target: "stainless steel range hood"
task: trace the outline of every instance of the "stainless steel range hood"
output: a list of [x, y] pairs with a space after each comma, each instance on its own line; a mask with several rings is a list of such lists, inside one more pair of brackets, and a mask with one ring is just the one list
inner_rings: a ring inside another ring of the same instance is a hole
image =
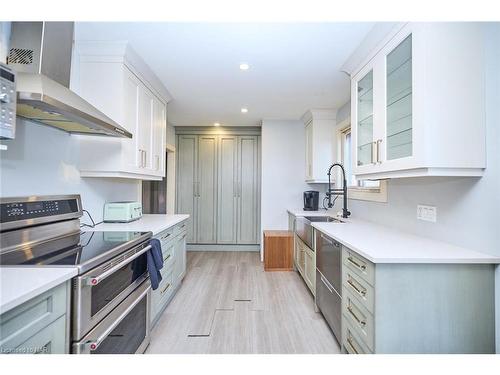
[[105, 115], [78, 95], [69, 89], [72, 52], [74, 23], [70, 22], [12, 22], [11, 41], [8, 59], [8, 65], [12, 66], [17, 72], [17, 115], [22, 117], [72, 133], [132, 138], [132, 134]]

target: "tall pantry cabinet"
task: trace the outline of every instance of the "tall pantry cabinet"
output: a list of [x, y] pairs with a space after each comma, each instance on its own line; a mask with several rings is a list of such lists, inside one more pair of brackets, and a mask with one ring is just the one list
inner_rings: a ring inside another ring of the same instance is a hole
[[234, 134], [227, 132], [220, 134], [185, 134], [186, 130], [177, 135], [177, 159], [178, 163], [177, 174], [177, 207], [176, 212], [189, 214], [192, 218], [188, 232], [187, 243], [192, 244], [235, 245], [255, 245], [259, 243], [260, 221], [260, 136], [255, 134]]

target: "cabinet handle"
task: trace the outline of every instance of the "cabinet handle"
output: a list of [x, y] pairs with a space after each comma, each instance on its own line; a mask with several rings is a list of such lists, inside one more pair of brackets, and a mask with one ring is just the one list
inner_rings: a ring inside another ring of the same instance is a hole
[[382, 139], [379, 139], [378, 141], [377, 139], [376, 146], [377, 161], [380, 165], [382, 162], [380, 159], [380, 144], [382, 141]]
[[172, 234], [170, 233], [166, 234], [166, 235], [161, 237], [162, 240], [167, 238]]
[[168, 254], [166, 258], [164, 258], [164, 262], [166, 262], [171, 256], [171, 254]]
[[359, 324], [364, 327], [366, 325], [366, 321], [360, 319], [354, 312], [350, 306], [348, 306], [347, 309], [348, 311], [353, 317], [357, 322]]
[[159, 170], [160, 168], [160, 157], [157, 155], [155, 155], [156, 165], [156, 170]]
[[371, 158], [371, 162], [372, 164], [376, 164], [376, 161], [374, 159], [375, 148], [377, 147], [377, 142], [372, 142]]
[[360, 264], [353, 259], [352, 257], [348, 257], [347, 260], [358, 268], [362, 270], [363, 271], [367, 270], [366, 269], [366, 266], [361, 264]]
[[347, 339], [347, 343], [348, 343], [352, 350], [355, 354], [359, 354], [358, 350], [355, 347], [352, 342], [351, 337], [348, 337]]
[[357, 293], [364, 297], [366, 295], [367, 291], [366, 289], [361, 290], [350, 280], [352, 279], [348, 279], [347, 282]]
[[165, 288], [161, 291], [161, 295], [162, 294], [169, 288], [171, 284], [169, 283], [168, 283]]
[[197, 196], [200, 197], [200, 182], [197, 182]]

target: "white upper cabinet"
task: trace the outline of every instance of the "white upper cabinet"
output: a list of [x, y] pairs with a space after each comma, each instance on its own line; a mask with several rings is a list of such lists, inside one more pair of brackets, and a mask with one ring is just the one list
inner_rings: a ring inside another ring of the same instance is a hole
[[306, 161], [305, 170], [305, 181], [309, 183], [327, 183], [327, 173], [329, 166], [333, 163], [334, 147], [334, 134], [336, 123], [336, 110], [326, 109], [314, 109], [306, 112], [302, 117], [305, 127], [305, 148], [306, 152], [305, 157]]
[[109, 137], [79, 137], [80, 157], [78, 161], [81, 177], [118, 177], [151, 180], [158, 180], [165, 176], [166, 138], [166, 105], [170, 97], [167, 91], [140, 58], [124, 43], [76, 42], [72, 70], [71, 88], [90, 103], [121, 125], [134, 135], [132, 139], [117, 139]]
[[351, 73], [351, 114], [353, 143], [353, 171], [357, 178], [374, 179], [425, 176], [481, 176], [486, 165], [485, 140], [485, 112], [483, 38], [480, 25], [471, 23], [409, 23], [398, 27]]

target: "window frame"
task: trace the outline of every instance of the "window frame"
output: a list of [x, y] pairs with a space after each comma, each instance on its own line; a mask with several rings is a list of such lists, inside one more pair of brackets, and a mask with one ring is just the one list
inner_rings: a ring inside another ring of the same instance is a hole
[[[379, 180], [380, 182], [379, 187], [370, 187], [356, 186], [352, 185], [348, 186], [348, 195], [349, 199], [380, 202], [387, 203], [387, 180]], [[345, 138], [347, 134], [351, 134], [351, 125], [350, 116], [337, 125], [336, 137], [337, 145], [337, 160], [344, 165]], [[351, 166], [350, 170], [352, 171], [352, 162], [354, 154], [352, 147], [354, 143], [351, 135]], [[337, 181], [341, 181], [341, 175], [339, 170], [336, 176]], [[364, 181], [360, 180], [356, 179], [356, 181]], [[351, 184], [352, 180], [348, 183]]]

